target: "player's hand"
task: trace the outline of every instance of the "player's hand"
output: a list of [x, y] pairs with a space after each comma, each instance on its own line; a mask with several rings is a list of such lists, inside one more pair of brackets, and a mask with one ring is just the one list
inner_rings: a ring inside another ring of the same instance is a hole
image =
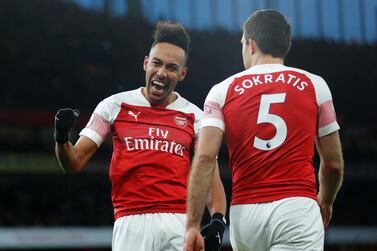
[[204, 242], [203, 238], [198, 229], [195, 229], [193, 228], [186, 231], [184, 243], [184, 251], [204, 251]]
[[77, 110], [69, 108], [59, 109], [55, 116], [54, 138], [56, 142], [61, 144], [65, 143], [69, 141], [69, 132], [74, 125], [76, 119], [79, 115], [81, 113]]
[[219, 250], [221, 246], [226, 223], [225, 223], [223, 219], [225, 217], [220, 213], [215, 213], [211, 218], [211, 222], [205, 226], [201, 229], [201, 234], [203, 235], [205, 244], [205, 250], [208, 251], [217, 251]]
[[317, 201], [320, 208], [320, 210], [324, 226], [324, 228], [327, 228], [332, 217], [332, 213], [333, 209], [332, 208], [332, 204], [325, 203], [321, 198], [317, 198], [319, 199]]

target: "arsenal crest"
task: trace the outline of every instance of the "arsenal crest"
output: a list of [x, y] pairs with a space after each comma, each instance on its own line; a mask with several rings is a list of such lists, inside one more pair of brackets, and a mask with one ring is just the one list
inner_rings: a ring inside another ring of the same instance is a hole
[[175, 123], [182, 128], [185, 128], [186, 127], [188, 122], [187, 117], [183, 117], [176, 115], [174, 118]]

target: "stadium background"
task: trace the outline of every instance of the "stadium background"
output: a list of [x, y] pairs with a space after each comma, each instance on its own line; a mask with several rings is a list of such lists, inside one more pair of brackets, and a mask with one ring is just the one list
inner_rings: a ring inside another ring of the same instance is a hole
[[[95, 155], [83, 172], [76, 175], [63, 175], [53, 154], [53, 116], [60, 107], [74, 107], [82, 111], [73, 135], [75, 140], [80, 128], [84, 126], [96, 104], [105, 97], [120, 91], [132, 89], [144, 84], [143, 59], [148, 52], [152, 41], [151, 33], [155, 21], [165, 19], [181, 21], [188, 29], [192, 39], [192, 47], [189, 62], [189, 73], [184, 82], [178, 85], [178, 91], [200, 107], [211, 86], [226, 77], [243, 69], [240, 42], [242, 21], [254, 10], [262, 8], [277, 8], [291, 19], [294, 36], [293, 45], [285, 64], [311, 71], [324, 77], [332, 90], [341, 132], [345, 162], [345, 180], [334, 207], [334, 216], [326, 236], [326, 250], [377, 250], [377, 121], [376, 116], [377, 98], [377, 0], [370, 0], [184, 0], [0, 0], [0, 202], [0, 249], [47, 250], [110, 250], [112, 221], [108, 165], [111, 155], [111, 141], [106, 142]], [[222, 176], [229, 197], [231, 186], [225, 147], [219, 158]], [[228, 238], [222, 250], [230, 250]]]

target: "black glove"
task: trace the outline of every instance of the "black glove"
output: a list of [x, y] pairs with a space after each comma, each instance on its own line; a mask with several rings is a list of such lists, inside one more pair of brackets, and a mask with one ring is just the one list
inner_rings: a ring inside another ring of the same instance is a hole
[[221, 246], [226, 223], [224, 221], [224, 216], [220, 213], [215, 213], [211, 218], [211, 222], [203, 227], [201, 230], [201, 233], [204, 238], [205, 246], [205, 250], [208, 251], [217, 251], [219, 250]]
[[65, 143], [69, 141], [69, 132], [70, 130], [74, 125], [76, 119], [79, 115], [81, 113], [77, 110], [76, 110], [69, 108], [59, 109], [55, 116], [55, 122], [54, 137], [56, 142], [61, 144]]

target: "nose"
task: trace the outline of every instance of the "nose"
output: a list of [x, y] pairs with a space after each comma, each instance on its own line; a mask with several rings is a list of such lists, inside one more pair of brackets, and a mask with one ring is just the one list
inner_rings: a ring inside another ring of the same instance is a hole
[[163, 66], [162, 67], [161, 66], [157, 72], [157, 76], [161, 79], [165, 79], [167, 76], [166, 68]]

